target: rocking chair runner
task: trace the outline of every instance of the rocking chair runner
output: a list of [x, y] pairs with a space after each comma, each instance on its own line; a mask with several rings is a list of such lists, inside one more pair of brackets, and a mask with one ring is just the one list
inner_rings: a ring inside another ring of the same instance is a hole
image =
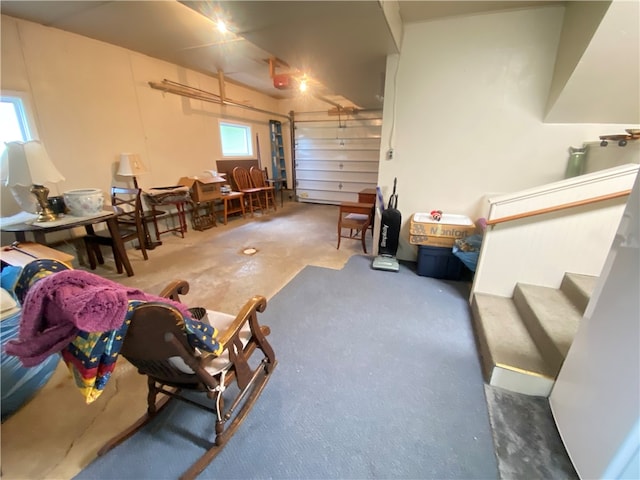
[[[189, 344], [184, 328], [181, 313], [171, 305], [155, 302], [146, 303], [136, 307], [123, 344], [120, 353], [144, 375], [148, 376], [148, 412], [129, 428], [108, 442], [97, 454], [102, 455], [130, 437], [157, 415], [173, 397], [215, 414], [215, 442], [180, 478], [185, 479], [194, 478], [203, 471], [221, 450], [251, 409], [270, 377], [277, 363], [274, 352], [266, 338], [270, 331], [269, 327], [258, 325], [257, 313], [265, 311], [267, 303], [265, 297], [255, 296], [249, 300], [235, 317], [217, 312], [208, 311], [210, 323], [218, 329], [219, 335], [217, 339], [224, 351], [220, 356], [212, 358], [205, 353], [201, 354]], [[180, 295], [188, 294], [188, 282], [175, 280], [162, 291], [161, 296], [180, 302]], [[182, 390], [204, 392], [214, 406], [205, 406], [181, 395]], [[222, 393], [234, 380], [240, 392], [226, 409]], [[254, 369], [248, 362], [257, 349], [262, 352], [263, 358]], [[159, 393], [165, 395], [158, 402], [156, 398]]]

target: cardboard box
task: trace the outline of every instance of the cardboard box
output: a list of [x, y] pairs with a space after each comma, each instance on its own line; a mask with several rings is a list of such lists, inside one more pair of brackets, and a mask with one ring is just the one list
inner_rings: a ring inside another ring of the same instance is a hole
[[[463, 215], [449, 214], [443, 214], [441, 221], [435, 221], [430, 214], [424, 213], [417, 213], [412, 216], [410, 223], [410, 235], [417, 236], [440, 237], [445, 237], [453, 239], [464, 237], [475, 233], [476, 227], [474, 223], [467, 217]], [[436, 245], [430, 244], [433, 246], [445, 246], [443, 245]]]
[[221, 195], [220, 187], [227, 181], [221, 177], [210, 177], [183, 177], [176, 183], [190, 188], [191, 197], [194, 202], [198, 203], [209, 202], [221, 198], [222, 194]]
[[409, 235], [409, 243], [413, 245], [452, 248], [456, 239], [452, 237], [442, 237], [422, 235]]

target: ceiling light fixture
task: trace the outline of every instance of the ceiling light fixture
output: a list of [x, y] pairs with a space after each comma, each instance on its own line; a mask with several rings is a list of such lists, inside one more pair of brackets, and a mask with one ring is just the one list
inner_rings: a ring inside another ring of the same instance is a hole
[[300, 92], [306, 92], [308, 87], [307, 82], [308, 81], [304, 78], [300, 81], [299, 86], [299, 88]]
[[221, 33], [225, 33], [229, 30], [228, 29], [225, 22], [221, 19], [218, 19], [216, 24], [218, 29]]

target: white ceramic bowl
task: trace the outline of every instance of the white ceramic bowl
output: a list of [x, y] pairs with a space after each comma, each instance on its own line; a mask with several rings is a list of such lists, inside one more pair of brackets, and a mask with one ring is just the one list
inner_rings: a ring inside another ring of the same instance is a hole
[[104, 200], [104, 196], [102, 191], [98, 189], [78, 189], [68, 191], [63, 193], [65, 205], [68, 209], [70, 214], [74, 216], [89, 216], [98, 214], [103, 210]]

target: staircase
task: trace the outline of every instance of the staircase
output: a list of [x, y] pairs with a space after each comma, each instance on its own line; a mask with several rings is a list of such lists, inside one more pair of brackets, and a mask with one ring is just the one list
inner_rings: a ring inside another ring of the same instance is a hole
[[552, 388], [596, 284], [597, 277], [571, 273], [565, 273], [559, 289], [520, 283], [516, 285], [512, 298], [480, 293], [473, 295], [472, 306], [475, 332], [486, 382], [511, 391], [530, 395], [549, 396]]

